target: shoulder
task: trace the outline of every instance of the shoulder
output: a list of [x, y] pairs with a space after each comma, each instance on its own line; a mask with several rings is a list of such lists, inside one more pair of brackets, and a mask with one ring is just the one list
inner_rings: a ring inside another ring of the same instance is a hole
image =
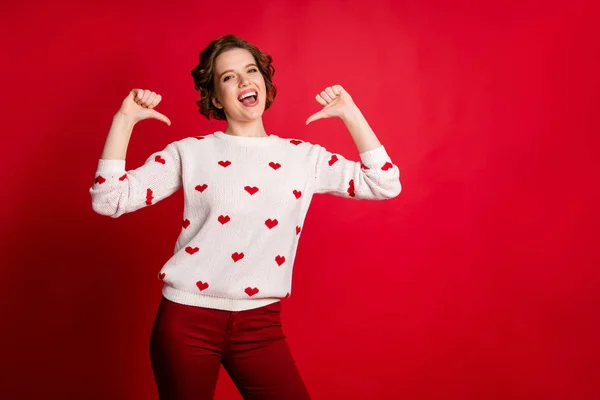
[[169, 143], [170, 146], [174, 146], [179, 150], [184, 150], [188, 148], [194, 148], [203, 144], [208, 143], [215, 140], [214, 133], [210, 134], [184, 137], [176, 140]]
[[310, 142], [310, 141], [294, 137], [278, 137], [281, 143], [288, 146], [292, 149], [297, 149], [308, 154], [319, 153], [324, 147], [316, 143]]
[[313, 164], [320, 164], [327, 161], [331, 166], [337, 161], [345, 158], [342, 154], [327, 149], [324, 145], [306, 140], [297, 138], [279, 138], [283, 141], [287, 142], [286, 145], [290, 151], [285, 153], [290, 155], [294, 154], [304, 161], [304, 163]]

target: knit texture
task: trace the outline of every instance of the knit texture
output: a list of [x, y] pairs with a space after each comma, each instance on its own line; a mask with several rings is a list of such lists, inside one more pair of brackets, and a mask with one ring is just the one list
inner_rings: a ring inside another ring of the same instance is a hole
[[290, 296], [294, 260], [305, 217], [314, 194], [326, 193], [351, 199], [385, 200], [397, 196], [401, 190], [398, 168], [392, 162], [383, 146], [360, 154], [360, 163], [328, 151], [322, 146], [297, 139], [281, 138], [275, 135], [260, 138], [236, 137], [219, 131], [205, 136], [189, 137], [170, 143], [161, 151], [155, 152], [137, 169], [126, 171], [125, 160], [99, 160], [94, 183], [90, 190], [93, 210], [99, 214], [116, 218], [144, 207], [152, 206], [180, 189], [184, 190], [184, 208], [181, 231], [176, 241], [174, 252], [157, 276], [163, 283], [162, 293], [169, 300], [183, 304], [233, 311], [239, 311], [260, 307]]

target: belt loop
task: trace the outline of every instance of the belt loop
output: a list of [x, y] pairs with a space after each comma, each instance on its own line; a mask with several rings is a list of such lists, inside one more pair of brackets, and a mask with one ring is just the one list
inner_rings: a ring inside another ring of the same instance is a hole
[[237, 318], [237, 313], [234, 311], [230, 311], [229, 320], [229, 327], [234, 330], [235, 330], [237, 325], [236, 322]]

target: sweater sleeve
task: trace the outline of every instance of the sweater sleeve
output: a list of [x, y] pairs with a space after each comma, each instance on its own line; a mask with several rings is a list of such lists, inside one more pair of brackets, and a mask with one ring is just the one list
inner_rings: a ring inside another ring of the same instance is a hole
[[331, 153], [321, 146], [317, 145], [318, 149], [317, 161], [315, 171], [315, 193], [328, 193], [333, 195], [357, 199], [380, 200], [393, 198], [399, 195], [401, 191], [401, 186], [398, 167], [394, 165], [383, 146], [374, 149], [360, 154], [361, 162], [350, 161], [339, 155]]
[[180, 154], [174, 144], [170, 143], [163, 150], [153, 153], [139, 168], [129, 171], [125, 171], [125, 160], [113, 160], [99, 159], [94, 184], [89, 190], [91, 197], [93, 210], [99, 214], [116, 218], [124, 214], [155, 204], [174, 193], [182, 187], [182, 171]]

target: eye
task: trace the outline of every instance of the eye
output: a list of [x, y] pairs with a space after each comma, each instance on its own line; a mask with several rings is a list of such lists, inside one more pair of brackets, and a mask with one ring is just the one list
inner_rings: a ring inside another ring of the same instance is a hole
[[229, 75], [227, 76], [222, 80], [225, 82], [230, 78], [234, 77], [233, 76]]
[[250, 72], [258, 72], [258, 69], [253, 67], [254, 68], [251, 68], [247, 71]]

